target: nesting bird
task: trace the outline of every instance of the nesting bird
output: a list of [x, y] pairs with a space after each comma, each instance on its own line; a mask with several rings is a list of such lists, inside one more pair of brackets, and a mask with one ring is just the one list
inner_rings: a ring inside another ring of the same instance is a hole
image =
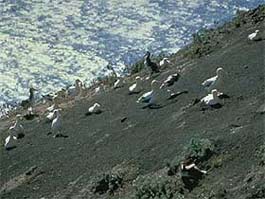
[[4, 146], [6, 150], [10, 150], [16, 147], [15, 143], [16, 143], [17, 138], [15, 136], [9, 135], [5, 140]]
[[115, 89], [119, 88], [123, 86], [123, 81], [121, 79], [117, 79], [114, 84], [113, 88]]
[[169, 75], [167, 78], [162, 84], [160, 88], [162, 89], [163, 88], [166, 86], [169, 87], [173, 85], [173, 84], [179, 80], [180, 76], [178, 73], [174, 73], [176, 74]]
[[160, 72], [157, 64], [156, 63], [151, 61], [150, 56], [151, 55], [149, 51], [147, 51], [145, 55], [144, 54], [145, 59], [144, 63], [146, 67], [150, 68], [151, 70], [151, 75], [154, 73], [158, 73]]
[[136, 102], [138, 103], [142, 102], [140, 103], [148, 103], [146, 104], [151, 105], [155, 104], [157, 91], [159, 88], [159, 82], [157, 80], [153, 80], [151, 83], [151, 91], [144, 93], [141, 97], [140, 96]]
[[255, 32], [250, 34], [249, 36], [248, 34], [248, 39], [252, 41], [253, 39], [254, 41], [256, 37], [259, 32], [259, 30], [255, 30]]
[[214, 106], [222, 103], [221, 102], [221, 101], [219, 97], [218, 98], [218, 93], [217, 89], [213, 89], [211, 92], [211, 94], [209, 94], [203, 98], [201, 99], [201, 103], [202, 103], [208, 106]]
[[129, 87], [129, 94], [139, 94], [137, 93], [141, 92], [142, 88], [142, 84], [141, 86], [142, 80], [140, 76], [137, 76], [135, 79], [135, 83]]
[[168, 58], [164, 58], [159, 62], [159, 66], [162, 67], [166, 66], [171, 63], [169, 59]]
[[219, 67], [221, 68], [217, 68], [216, 72], [216, 76], [210, 78], [206, 80], [202, 83], [202, 86], [209, 91], [213, 89], [219, 85], [223, 80], [224, 76], [224, 72], [223, 68]]
[[90, 107], [89, 106], [88, 113], [85, 114], [87, 115], [96, 114], [100, 114], [102, 112], [101, 105], [98, 103], [94, 103], [94, 105]]

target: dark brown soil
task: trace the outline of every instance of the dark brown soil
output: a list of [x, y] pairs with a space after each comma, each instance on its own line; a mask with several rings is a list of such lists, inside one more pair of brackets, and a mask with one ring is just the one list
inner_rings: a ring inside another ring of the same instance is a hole
[[[264, 50], [265, 38], [258, 41], [248, 41], [247, 36], [256, 30], [265, 31], [265, 7], [263, 6], [242, 16], [229, 24], [212, 31], [218, 31], [212, 39], [207, 40], [206, 44], [201, 44], [183, 50], [171, 57], [174, 62], [173, 66], [165, 69], [156, 79], [163, 80], [170, 74], [176, 73], [177, 68], [181, 70], [181, 76], [171, 89], [176, 92], [187, 90], [189, 92], [180, 95], [171, 100], [167, 100], [168, 96], [161, 92], [159, 102], [163, 106], [158, 109], [143, 108], [135, 102], [140, 95], [128, 95], [128, 88], [131, 83], [127, 83], [124, 87], [101, 94], [90, 99], [84, 99], [62, 112], [64, 128], [63, 133], [68, 138], [55, 138], [46, 135], [50, 129], [50, 124], [45, 121], [36, 119], [24, 122], [26, 133], [24, 138], [19, 140], [15, 149], [7, 151], [1, 146], [0, 153], [0, 170], [1, 198], [136, 198], [135, 189], [132, 185], [137, 176], [151, 175], [164, 169], [167, 162], [171, 162], [176, 156], [180, 156], [192, 138], [208, 138], [215, 146], [215, 155], [200, 165], [209, 172], [190, 193], [185, 189], [180, 192], [184, 198], [208, 198], [247, 199], [265, 198], [265, 186], [264, 167], [261, 163], [261, 157], [256, 154], [265, 143], [264, 119], [265, 87], [265, 54]], [[216, 69], [221, 65], [228, 74], [222, 91], [230, 97], [224, 100], [224, 106], [218, 109], [209, 109], [202, 111], [199, 104], [191, 105], [194, 101], [206, 95], [205, 90], [200, 85], [203, 80], [214, 75]], [[93, 192], [96, 183], [100, 181], [103, 173], [113, 174], [114, 178], [118, 172], [122, 180], [113, 191]], [[94, 102], [100, 103], [104, 109], [101, 114], [85, 116], [88, 109]], [[6, 137], [9, 120], [0, 121], [1, 131], [0, 137], [3, 141]], [[42, 171], [21, 181], [21, 176], [25, 178], [27, 170], [34, 166]], [[150, 89], [150, 82], [145, 82], [145, 91]], [[163, 171], [161, 177], [169, 178]], [[173, 175], [170, 182], [178, 176]], [[193, 56], [199, 52], [201, 56]], [[200, 49], [194, 51], [190, 48]], [[208, 50], [204, 51], [206, 45]], [[19, 182], [14, 182], [19, 178]]]

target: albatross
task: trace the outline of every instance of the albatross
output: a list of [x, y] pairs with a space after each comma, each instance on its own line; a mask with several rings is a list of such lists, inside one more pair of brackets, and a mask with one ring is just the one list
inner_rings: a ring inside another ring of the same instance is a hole
[[59, 135], [62, 128], [62, 126], [61, 115], [58, 109], [57, 109], [55, 110], [54, 111], [55, 117], [52, 122], [51, 127], [51, 131], [54, 135], [55, 133], [55, 137], [58, 133]]
[[89, 108], [87, 113], [85, 114], [87, 115], [96, 114], [100, 114], [102, 112], [101, 107], [102, 106], [98, 103], [93, 103], [95, 104], [90, 107]]
[[140, 76], [137, 76], [135, 79], [135, 83], [129, 87], [129, 94], [136, 94], [140, 93], [142, 89], [142, 84], [141, 86], [142, 81], [140, 80], [142, 80]]
[[155, 104], [156, 99], [156, 95], [157, 91], [159, 88], [159, 82], [157, 80], [153, 80], [151, 83], [151, 91], [144, 93], [141, 97], [140, 96], [136, 102], [138, 103], [142, 102], [140, 103], [148, 103], [146, 104], [151, 105]]
[[201, 99], [201, 103], [202, 103], [208, 106], [214, 106], [222, 103], [221, 102], [221, 101], [219, 97], [218, 98], [218, 93], [217, 89], [213, 89], [211, 92], [211, 94], [209, 94], [203, 98]]
[[17, 139], [15, 136], [9, 135], [5, 140], [4, 146], [6, 150], [10, 150], [17, 147], [16, 146], [15, 144]]
[[170, 61], [168, 58], [163, 58], [159, 63], [160, 68], [161, 67], [166, 66], [172, 63]]
[[253, 39], [254, 41], [256, 37], [259, 32], [259, 30], [255, 30], [255, 32], [250, 34], [249, 36], [248, 34], [248, 39], [252, 41]]
[[121, 79], [117, 79], [114, 83], [113, 89], [114, 87], [114, 89], [121, 88], [123, 85], [123, 81]]
[[221, 68], [217, 68], [216, 72], [216, 76], [210, 78], [206, 80], [202, 83], [202, 86], [209, 91], [216, 87], [217, 86], [223, 81], [224, 73], [224, 69], [220, 67]]

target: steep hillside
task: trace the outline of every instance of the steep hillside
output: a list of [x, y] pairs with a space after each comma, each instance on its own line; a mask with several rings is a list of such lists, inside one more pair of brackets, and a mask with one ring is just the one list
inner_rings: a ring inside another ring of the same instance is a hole
[[[50, 125], [42, 117], [32, 120], [23, 122], [26, 133], [25, 138], [17, 140], [17, 147], [7, 152], [2, 146], [0, 150], [1, 158], [0, 168], [1, 176], [1, 185], [0, 194], [1, 198], [181, 198], [191, 199], [196, 198], [205, 198], [250, 199], [265, 198], [265, 159], [264, 102], [265, 98], [264, 61], [265, 34], [257, 41], [249, 41], [246, 37], [257, 29], [264, 33], [265, 29], [265, 7], [261, 6], [255, 10], [240, 14], [234, 21], [217, 29], [198, 34], [193, 44], [170, 57], [172, 64], [161, 72], [155, 79], [162, 81], [170, 74], [180, 71], [181, 77], [172, 87], [172, 91], [189, 91], [171, 100], [167, 99], [166, 92], [160, 91], [158, 103], [162, 106], [156, 109], [144, 108], [135, 102], [140, 95], [128, 95], [128, 88], [132, 82], [131, 78], [127, 78], [124, 87], [115, 90], [111, 89], [101, 94], [93, 96], [63, 107], [62, 115], [63, 123], [63, 133], [67, 138], [55, 138], [51, 135], [47, 135], [50, 130]], [[208, 93], [200, 86], [202, 81], [214, 75], [217, 67], [223, 67], [227, 73], [224, 82], [220, 90], [230, 97], [225, 99], [221, 108], [204, 109], [199, 104], [193, 103]], [[191, 151], [197, 154], [198, 158], [196, 164], [208, 172], [191, 189], [181, 181], [179, 170], [174, 170], [173, 174], [167, 175]], [[87, 109], [95, 102], [102, 104], [103, 110], [101, 114], [86, 116]], [[10, 120], [1, 120], [1, 140], [6, 138]], [[150, 90], [150, 79], [144, 83], [144, 91]], [[143, 76], [144, 70], [137, 75]], [[200, 150], [205, 153], [198, 156]]]

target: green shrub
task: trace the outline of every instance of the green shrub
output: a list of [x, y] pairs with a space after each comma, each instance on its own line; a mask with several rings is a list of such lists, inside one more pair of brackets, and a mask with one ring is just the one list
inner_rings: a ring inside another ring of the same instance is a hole
[[134, 186], [136, 190], [135, 197], [135, 198], [140, 199], [160, 198], [165, 199], [172, 199], [170, 198], [179, 199], [183, 199], [184, 197], [180, 192], [179, 180], [175, 177], [170, 177], [166, 175], [162, 175], [152, 174], [154, 175], [145, 176], [141, 176], [136, 179], [134, 183]]
[[214, 144], [208, 139], [206, 139], [192, 138], [186, 147], [184, 147], [183, 152], [180, 154], [174, 157], [174, 159], [169, 163], [167, 163], [167, 167], [169, 168], [168, 175], [174, 175], [178, 172], [178, 168], [181, 162], [189, 157], [200, 162], [202, 162], [208, 160], [214, 153]]
[[198, 139], [192, 138], [189, 144], [186, 149], [186, 156], [188, 156], [201, 161], [207, 160], [213, 153], [214, 151], [214, 146], [212, 143], [209, 139]]

